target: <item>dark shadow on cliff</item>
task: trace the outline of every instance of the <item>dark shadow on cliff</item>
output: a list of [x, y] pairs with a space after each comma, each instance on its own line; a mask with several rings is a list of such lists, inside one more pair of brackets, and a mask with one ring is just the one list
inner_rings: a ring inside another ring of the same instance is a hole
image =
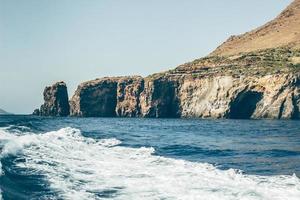
[[263, 93], [254, 91], [246, 91], [238, 94], [236, 98], [232, 101], [230, 105], [229, 118], [234, 119], [250, 119], [254, 112], [256, 108], [257, 104], [263, 97]]

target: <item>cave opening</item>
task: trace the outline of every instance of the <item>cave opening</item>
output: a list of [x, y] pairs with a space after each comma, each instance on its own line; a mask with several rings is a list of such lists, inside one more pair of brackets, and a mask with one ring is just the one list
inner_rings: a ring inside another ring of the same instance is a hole
[[234, 119], [250, 119], [254, 112], [256, 108], [257, 104], [263, 97], [263, 93], [255, 91], [247, 91], [239, 94], [238, 95], [232, 102], [230, 107], [229, 118]]

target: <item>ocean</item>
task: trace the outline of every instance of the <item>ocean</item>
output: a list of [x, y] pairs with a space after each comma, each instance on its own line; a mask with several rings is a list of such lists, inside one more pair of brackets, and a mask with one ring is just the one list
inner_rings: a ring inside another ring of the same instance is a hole
[[86, 199], [151, 200], [187, 199], [210, 200], [300, 200], [300, 121], [259, 120], [224, 120], [178, 119], [109, 118], [59, 118], [13, 115], [0, 117], [0, 199], [20, 200], [25, 199], [59, 199], [82, 200]]

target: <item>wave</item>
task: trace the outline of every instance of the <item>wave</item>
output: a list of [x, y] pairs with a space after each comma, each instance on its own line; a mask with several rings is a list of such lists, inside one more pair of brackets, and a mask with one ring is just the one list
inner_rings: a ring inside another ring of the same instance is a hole
[[62, 199], [100, 199], [104, 198], [123, 199], [206, 199], [254, 200], [259, 199], [273, 200], [280, 199], [298, 200], [300, 196], [300, 179], [295, 175], [265, 176], [247, 175], [238, 170], [221, 170], [208, 163], [196, 163], [153, 155], [155, 151], [153, 148], [133, 148], [120, 146], [121, 142], [115, 138], [109, 139], [95, 139], [84, 137], [78, 129], [70, 128], [64, 128], [57, 131], [48, 132], [43, 134], [36, 134], [32, 133], [20, 134], [11, 133], [4, 129], [0, 130], [0, 141], [6, 141], [1, 152], [0, 159], [11, 156], [21, 156], [25, 157], [26, 162], [17, 163], [18, 167], [25, 169], [31, 169], [43, 175], [49, 183], [52, 190], [56, 191]]

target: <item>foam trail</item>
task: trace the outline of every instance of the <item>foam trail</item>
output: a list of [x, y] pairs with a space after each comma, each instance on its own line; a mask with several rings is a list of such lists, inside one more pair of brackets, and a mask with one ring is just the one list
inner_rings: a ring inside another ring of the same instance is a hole
[[5, 145], [1, 155], [6, 156], [13, 154], [19, 154], [26, 157], [26, 162], [17, 165], [20, 167], [33, 169], [46, 176], [51, 188], [59, 193], [60, 197], [66, 199], [100, 199], [109, 197], [113, 199], [170, 199], [237, 200], [299, 200], [300, 194], [300, 180], [295, 176], [265, 176], [245, 175], [236, 170], [219, 170], [207, 163], [196, 163], [153, 155], [154, 148], [133, 148], [118, 146], [121, 142], [116, 139], [97, 140], [83, 137], [78, 129], [65, 128], [60, 130], [38, 135], [30, 134], [11, 137]]

